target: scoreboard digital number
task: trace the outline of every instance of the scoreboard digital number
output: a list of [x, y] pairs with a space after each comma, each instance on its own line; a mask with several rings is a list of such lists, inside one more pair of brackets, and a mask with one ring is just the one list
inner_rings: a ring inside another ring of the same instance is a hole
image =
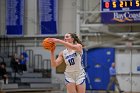
[[101, 9], [103, 10], [101, 11], [109, 11], [122, 10], [140, 10], [140, 0], [101, 0], [102, 5]]

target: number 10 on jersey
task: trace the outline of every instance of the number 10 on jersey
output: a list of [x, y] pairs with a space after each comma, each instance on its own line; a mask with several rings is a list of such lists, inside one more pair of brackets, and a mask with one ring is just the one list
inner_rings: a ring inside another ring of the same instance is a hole
[[70, 58], [72, 59], [68, 59], [68, 61], [70, 65], [70, 66], [75, 64], [74, 58]]

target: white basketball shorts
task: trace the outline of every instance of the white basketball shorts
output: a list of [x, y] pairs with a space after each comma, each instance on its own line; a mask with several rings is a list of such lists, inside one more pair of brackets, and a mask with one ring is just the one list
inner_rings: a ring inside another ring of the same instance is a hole
[[86, 71], [82, 70], [78, 72], [77, 71], [75, 72], [67, 72], [63, 73], [65, 74], [65, 84], [72, 83], [76, 83], [74, 84], [79, 85], [85, 83], [85, 72]]

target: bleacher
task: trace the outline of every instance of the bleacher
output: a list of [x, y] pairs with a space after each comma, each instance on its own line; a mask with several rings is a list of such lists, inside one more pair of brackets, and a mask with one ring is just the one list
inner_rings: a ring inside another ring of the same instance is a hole
[[9, 82], [8, 84], [4, 84], [3, 89], [5, 91], [41, 91], [45, 90], [43, 91], [50, 90], [58, 90], [60, 89], [60, 85], [59, 84], [55, 84], [51, 83], [51, 78], [49, 78], [43, 77], [42, 73], [30, 72], [23, 73], [22, 75], [21, 75], [17, 73], [16, 74], [16, 79], [15, 77], [15, 73], [12, 72], [10, 76], [9, 77]]
[[[51, 74], [50, 60], [48, 59], [42, 59], [42, 55], [38, 54], [34, 54], [33, 51], [34, 50], [26, 50], [27, 53], [29, 57], [29, 59], [27, 63], [27, 72], [25, 72], [22, 74], [18, 73], [14, 73], [11, 68], [10, 65], [10, 59], [11, 59], [9, 55], [10, 55], [16, 51], [16, 52], [20, 53], [24, 51], [24, 45], [16, 46], [16, 44], [11, 44], [12, 46], [9, 45], [10, 40], [6, 41], [2, 41], [2, 38], [0, 41], [0, 61], [4, 61], [6, 64], [6, 68], [8, 73], [8, 77], [9, 79], [8, 84], [4, 84], [2, 88], [3, 88], [4, 91], [38, 91], [55, 90], [59, 90], [60, 88], [60, 84], [57, 83], [57, 84], [52, 83]], [[18, 48], [20, 49], [17, 49]]]

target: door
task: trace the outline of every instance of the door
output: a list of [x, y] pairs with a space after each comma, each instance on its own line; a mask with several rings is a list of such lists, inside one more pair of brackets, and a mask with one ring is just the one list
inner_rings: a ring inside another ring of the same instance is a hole
[[120, 85], [120, 88], [125, 91], [131, 91], [131, 59], [132, 55], [131, 57], [132, 53], [131, 55], [131, 50], [127, 49], [117, 49], [116, 52], [116, 59], [115, 57], [116, 61], [116, 69], [118, 81]]
[[85, 62], [87, 68], [86, 69], [87, 77], [86, 82], [86, 86], [87, 90], [106, 90], [107, 88], [107, 87], [109, 80], [110, 77], [109, 72], [109, 67], [110, 67], [112, 62], [114, 62], [115, 53], [114, 52], [114, 48], [96, 48], [92, 49], [89, 49], [89, 50], [85, 52], [85, 58], [84, 62]]
[[140, 79], [140, 49], [117, 49], [116, 54], [116, 65], [118, 76], [117, 74], [118, 79], [121, 89], [127, 92], [140, 92], [140, 81], [139, 83]]
[[140, 49], [133, 49], [132, 52], [132, 72], [131, 70], [132, 74], [132, 79], [131, 84], [133, 93], [134, 92], [140, 92], [140, 81], [139, 83], [140, 79]]

